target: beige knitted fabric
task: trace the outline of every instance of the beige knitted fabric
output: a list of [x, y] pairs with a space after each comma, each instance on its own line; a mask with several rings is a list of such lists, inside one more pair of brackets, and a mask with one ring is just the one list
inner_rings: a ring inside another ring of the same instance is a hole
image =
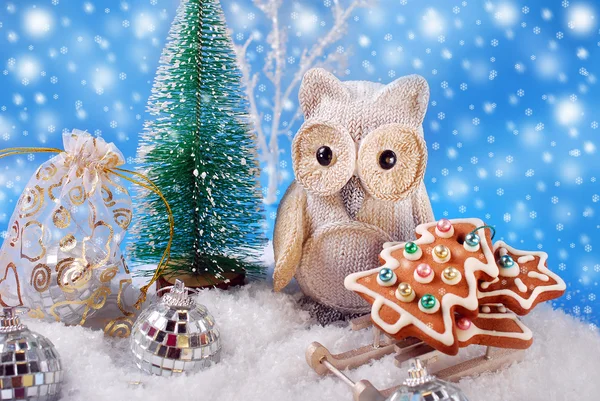
[[[318, 303], [346, 314], [369, 312], [370, 306], [355, 294], [344, 289], [344, 278], [351, 273], [379, 266], [378, 256], [384, 242], [412, 240], [416, 225], [433, 220], [433, 215], [423, 180], [427, 157], [422, 125], [429, 98], [428, 86], [424, 78], [414, 75], [401, 78], [387, 85], [362, 81], [340, 81], [324, 69], [312, 69], [305, 74], [299, 96], [306, 120], [292, 142], [292, 161], [296, 180], [290, 185], [279, 206], [273, 241], [275, 256], [274, 288], [279, 292], [295, 276], [303, 292]], [[325, 146], [332, 150], [330, 164], [323, 166], [317, 159], [317, 151]], [[395, 157], [395, 165], [385, 168], [379, 163], [383, 152], [392, 150]]]

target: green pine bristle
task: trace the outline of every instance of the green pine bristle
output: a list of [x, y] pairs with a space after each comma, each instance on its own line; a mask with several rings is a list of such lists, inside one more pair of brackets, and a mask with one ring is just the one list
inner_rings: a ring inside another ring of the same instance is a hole
[[[264, 230], [261, 223], [263, 216], [262, 199], [258, 183], [256, 154], [254, 136], [248, 121], [246, 100], [243, 93], [235, 56], [226, 28], [220, 4], [217, 0], [183, 0], [170, 30], [167, 44], [164, 48], [148, 105], [149, 118], [145, 124], [138, 151], [139, 171], [149, 177], [163, 192], [173, 212], [175, 228], [169, 267], [165, 274], [194, 273], [217, 277], [223, 272], [244, 272], [249, 276], [261, 275], [265, 268], [254, 262], [265, 244]], [[158, 262], [162, 256], [169, 237], [166, 209], [162, 201], [147, 190], [139, 189], [135, 197], [137, 218], [132, 230], [133, 238], [129, 247], [133, 259], [144, 262]]]

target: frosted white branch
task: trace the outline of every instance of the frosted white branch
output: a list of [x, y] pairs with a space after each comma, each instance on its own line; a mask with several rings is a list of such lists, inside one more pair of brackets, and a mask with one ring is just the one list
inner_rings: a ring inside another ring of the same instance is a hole
[[262, 115], [258, 110], [256, 103], [256, 99], [254, 91], [258, 80], [258, 74], [252, 74], [246, 55], [248, 47], [252, 41], [252, 36], [242, 45], [238, 45], [234, 44], [234, 49], [236, 53], [239, 68], [242, 73], [242, 81], [245, 86], [246, 94], [249, 102], [250, 110], [250, 119], [256, 132], [256, 137], [260, 152], [259, 154], [262, 158], [264, 154], [268, 154], [268, 148], [265, 135], [261, 125]]
[[303, 116], [297, 104], [291, 119], [283, 126], [282, 115], [285, 110], [284, 106], [298, 86], [304, 74], [308, 69], [319, 66], [327, 69], [344, 68], [348, 55], [332, 51], [331, 47], [345, 35], [350, 17], [357, 8], [373, 4], [376, 0], [353, 0], [345, 7], [340, 4], [340, 0], [334, 0], [331, 8], [333, 24], [325, 34], [320, 36], [313, 45], [302, 50], [297, 67], [293, 70], [286, 60], [288, 38], [286, 28], [280, 21], [281, 0], [254, 0], [255, 5], [270, 22], [270, 30], [267, 36], [269, 47], [261, 74], [272, 84], [273, 94], [272, 102], [267, 107], [271, 117], [271, 121], [264, 121], [256, 101], [255, 89], [261, 77], [260, 73], [253, 73], [247, 58], [247, 50], [253, 39], [249, 39], [242, 45], [235, 45], [237, 57], [250, 106], [250, 117], [255, 127], [261, 162], [266, 166], [265, 172], [269, 177], [265, 203], [271, 204], [277, 201], [277, 191], [280, 180], [279, 159], [280, 153], [278, 137], [282, 135], [288, 135], [293, 126]]

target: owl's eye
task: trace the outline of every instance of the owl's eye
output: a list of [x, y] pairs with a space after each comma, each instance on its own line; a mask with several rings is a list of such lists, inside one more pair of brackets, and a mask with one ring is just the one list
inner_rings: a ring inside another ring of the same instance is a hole
[[379, 164], [383, 170], [388, 170], [394, 167], [396, 163], [397, 159], [396, 154], [391, 150], [385, 150], [380, 154], [379, 159]]
[[316, 155], [317, 160], [319, 164], [323, 166], [327, 166], [330, 165], [331, 161], [332, 161], [333, 153], [330, 147], [326, 146], [322, 146], [317, 150]]

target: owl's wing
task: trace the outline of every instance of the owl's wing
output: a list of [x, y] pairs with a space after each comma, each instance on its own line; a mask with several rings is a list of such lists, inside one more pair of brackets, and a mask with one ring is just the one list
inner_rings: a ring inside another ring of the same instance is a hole
[[293, 277], [300, 262], [304, 238], [304, 224], [306, 205], [306, 195], [303, 188], [294, 181], [289, 187], [282, 199], [279, 206], [274, 231], [273, 242], [275, 263], [274, 276], [273, 275], [275, 291], [280, 291], [290, 282]]

